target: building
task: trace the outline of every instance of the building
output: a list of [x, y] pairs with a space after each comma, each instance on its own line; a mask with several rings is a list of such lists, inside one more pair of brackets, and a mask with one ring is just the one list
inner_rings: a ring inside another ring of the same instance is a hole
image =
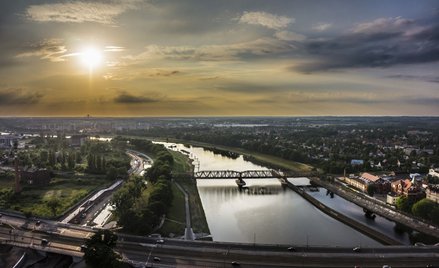
[[15, 143], [18, 147], [18, 141], [19, 137], [12, 135], [0, 135], [0, 149], [10, 149], [14, 147], [14, 145]]
[[398, 196], [395, 194], [390, 192], [390, 193], [387, 194], [386, 203], [392, 205], [396, 205], [396, 201], [399, 196]]
[[390, 188], [389, 183], [388, 183], [380, 178], [380, 177], [373, 175], [369, 173], [363, 173], [358, 177], [353, 176], [345, 177], [344, 179], [346, 183], [364, 192], [367, 192], [367, 189], [369, 185], [373, 185], [377, 186], [376, 188], [376, 192], [379, 193], [387, 193], [389, 188]]
[[439, 185], [437, 184], [430, 184], [426, 190], [426, 198], [434, 202], [439, 203]]
[[428, 175], [429, 175], [433, 177], [438, 177], [439, 179], [439, 174], [438, 170], [434, 169], [430, 169]]
[[400, 179], [393, 181], [391, 184], [391, 193], [395, 195], [396, 196], [405, 196], [411, 200], [415, 201], [421, 199], [425, 196], [423, 192], [417, 184], [408, 179], [402, 180], [404, 179]]
[[360, 177], [360, 179], [364, 180], [366, 183], [370, 184], [374, 183], [378, 183], [380, 179], [380, 177], [373, 175], [369, 173], [362, 173]]
[[25, 169], [20, 171], [20, 178], [22, 183], [26, 183], [30, 185], [37, 185], [42, 186], [47, 185], [50, 183], [51, 177], [50, 171], [46, 169], [27, 168]]
[[368, 191], [367, 190], [367, 186], [368, 186], [366, 182], [362, 180], [358, 177], [345, 177], [344, 180], [346, 184], [353, 186], [353, 187], [358, 189], [364, 192]]
[[353, 166], [358, 165], [362, 165], [364, 164], [364, 160], [354, 159], [351, 160], [351, 165]]
[[86, 141], [88, 137], [87, 135], [72, 135], [70, 139], [70, 146], [73, 147], [79, 147], [83, 145]]

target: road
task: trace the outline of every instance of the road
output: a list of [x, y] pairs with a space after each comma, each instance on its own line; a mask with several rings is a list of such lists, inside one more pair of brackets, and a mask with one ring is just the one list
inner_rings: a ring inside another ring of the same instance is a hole
[[[111, 207], [109, 204], [116, 189], [124, 183], [121, 181], [117, 181], [112, 187], [116, 184], [118, 185], [113, 189], [104, 189], [92, 196], [87, 200], [83, 202], [73, 211], [62, 220], [62, 222], [67, 223], [72, 221], [72, 219], [76, 219], [78, 224], [96, 225], [99, 227], [103, 227], [107, 221], [111, 216]], [[152, 163], [152, 159], [148, 156], [139, 152], [127, 150], [127, 154], [131, 157], [131, 168], [129, 171], [129, 175], [141, 175], [144, 171], [145, 167], [145, 163]], [[82, 214], [81, 209], [85, 207], [91, 206], [88, 204], [93, 204], [86, 213], [83, 213], [84, 217], [77, 218], [77, 215]], [[97, 198], [96, 195], [101, 195]]]
[[[156, 267], [230, 267], [233, 261], [239, 262], [242, 267], [353, 267], [357, 265], [364, 267], [380, 267], [386, 263], [395, 267], [424, 267], [428, 264], [439, 264], [439, 246], [416, 247], [412, 246], [393, 246], [369, 248], [361, 248], [359, 252], [354, 252], [352, 248], [338, 247], [311, 247], [294, 245], [293, 251], [287, 249], [292, 245], [268, 245], [229, 243], [202, 241], [188, 241], [172, 239], [165, 239], [164, 243], [157, 243], [155, 238], [118, 234], [119, 238], [116, 249], [125, 260], [141, 267], [147, 263]], [[0, 219], [4, 223], [0, 227], [0, 243], [65, 254], [78, 257], [82, 256], [80, 246], [85, 242], [85, 238], [90, 237], [94, 230], [88, 228], [54, 222], [48, 221], [37, 223], [38, 219], [32, 220], [4, 214]], [[40, 245], [42, 238], [51, 242], [45, 246]], [[160, 258], [160, 262], [154, 262], [154, 257]]]
[[153, 164], [153, 161], [151, 157], [140, 152], [132, 150], [127, 150], [127, 154], [131, 157], [131, 168], [129, 171], [130, 174], [137, 175], [143, 175], [143, 172]]

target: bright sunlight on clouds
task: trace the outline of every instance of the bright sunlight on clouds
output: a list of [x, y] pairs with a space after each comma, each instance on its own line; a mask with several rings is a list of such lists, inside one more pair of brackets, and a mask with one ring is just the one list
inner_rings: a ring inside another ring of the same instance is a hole
[[0, 116], [72, 116], [90, 114], [94, 116], [125, 116], [250, 115], [439, 115], [439, 37], [439, 0], [369, 0], [339, 0], [325, 1], [279, 0], [275, 1], [253, 0], [216, 1], [212, 0], [162, 1], [122, 0], [37, 0], [33, 1], [0, 1]]

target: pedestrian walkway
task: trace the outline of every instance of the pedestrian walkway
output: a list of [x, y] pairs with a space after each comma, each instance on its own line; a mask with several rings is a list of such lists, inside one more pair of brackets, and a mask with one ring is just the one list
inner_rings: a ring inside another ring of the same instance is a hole
[[174, 182], [181, 192], [184, 194], [185, 198], [185, 206], [186, 222], [186, 226], [185, 231], [184, 240], [195, 240], [195, 235], [191, 226], [191, 219], [189, 203], [189, 197], [187, 193], [179, 183], [174, 181]]

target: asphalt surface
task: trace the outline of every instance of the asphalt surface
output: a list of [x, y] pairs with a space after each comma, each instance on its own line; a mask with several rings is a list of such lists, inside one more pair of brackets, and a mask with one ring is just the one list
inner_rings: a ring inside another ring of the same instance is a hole
[[[172, 239], [165, 239], [164, 243], [160, 243], [154, 238], [118, 234], [119, 238], [116, 250], [124, 259], [139, 267], [149, 266], [156, 267], [233, 267], [232, 262], [238, 262], [241, 267], [353, 267], [358, 264], [362, 267], [382, 267], [385, 263], [395, 267], [426, 267], [427, 264], [439, 264], [439, 247], [435, 246], [415, 247], [400, 246], [367, 248], [361, 248], [358, 252], [354, 252], [352, 248], [338, 247], [311, 247], [288, 245], [263, 245], [227, 243], [200, 241], [187, 241]], [[40, 250], [61, 253], [68, 255], [81, 256], [80, 246], [93, 231], [71, 229], [68, 225], [58, 228], [54, 222], [42, 222], [34, 229], [37, 221], [22, 219], [21, 228], [13, 229], [6, 225], [0, 227], [0, 242], [23, 247], [30, 247]], [[40, 244], [43, 239], [50, 241], [47, 245]], [[154, 261], [154, 257], [159, 258], [161, 261]], [[23, 225], [32, 229], [23, 229]], [[10, 217], [3, 215], [2, 219]], [[289, 251], [288, 247], [295, 247]], [[16, 223], [20, 219], [15, 219]]]

